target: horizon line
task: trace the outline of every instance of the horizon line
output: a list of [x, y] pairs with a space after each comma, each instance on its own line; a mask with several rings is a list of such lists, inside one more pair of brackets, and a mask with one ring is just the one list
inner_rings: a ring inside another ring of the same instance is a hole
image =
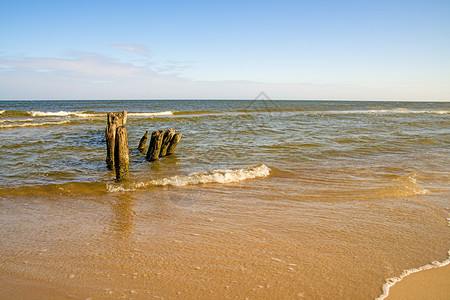
[[144, 99], [140, 98], [132, 99], [106, 99], [102, 98], [98, 99], [46, 99], [38, 98], [36, 99], [0, 99], [0, 102], [17, 101], [312, 101], [335, 102], [339, 101], [346, 102], [450, 102], [450, 100], [401, 100], [397, 99], [381, 100], [369, 100], [363, 99], [359, 100], [343, 99], [271, 99], [261, 99], [255, 98], [251, 99], [237, 98], [204, 98], [206, 99], [196, 98], [187, 99], [179, 98], [156, 98]]

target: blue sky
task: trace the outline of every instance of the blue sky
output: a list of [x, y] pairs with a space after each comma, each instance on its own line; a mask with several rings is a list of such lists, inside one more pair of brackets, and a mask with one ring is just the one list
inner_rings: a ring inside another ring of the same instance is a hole
[[69, 1], [42, 1], [0, 0], [0, 99], [252, 99], [262, 90], [274, 99], [385, 100], [450, 100], [450, 1], [330, 1], [132, 1]]

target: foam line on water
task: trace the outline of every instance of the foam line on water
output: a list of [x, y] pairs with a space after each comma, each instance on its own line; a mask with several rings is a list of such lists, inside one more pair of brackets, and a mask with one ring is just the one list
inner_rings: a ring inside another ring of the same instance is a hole
[[18, 119], [16, 120], [12, 119], [0, 120], [0, 123], [10, 123], [25, 122], [31, 122], [35, 120], [30, 118], [29, 118], [27, 119]]
[[10, 124], [0, 125], [0, 128], [9, 128], [26, 127], [34, 127], [50, 125], [60, 125], [65, 124], [71, 122], [68, 120], [64, 120], [62, 121], [52, 122], [34, 123], [16, 124]]
[[[27, 111], [28, 114], [34, 117], [76, 117], [83, 118], [98, 117], [102, 117], [106, 116], [106, 113], [90, 113], [83, 111], [60, 111], [56, 112], [44, 111]], [[146, 117], [157, 116], [169, 116], [175, 113], [172, 111], [163, 111], [159, 112], [128, 112], [128, 116]]]
[[172, 111], [164, 111], [160, 112], [149, 112], [131, 113], [127, 113], [128, 116], [144, 116], [142, 117], [149, 116], [167, 116], [172, 115], [175, 113]]
[[103, 113], [102, 115], [96, 114], [91, 114], [81, 111], [62, 111], [56, 112], [36, 111], [28, 111], [29, 114], [34, 117], [55, 117], [53, 116], [59, 117], [63, 117], [72, 116], [84, 118], [90, 117], [94, 117], [103, 116]]
[[443, 267], [449, 264], [450, 264], [450, 249], [448, 252], [448, 258], [445, 260], [441, 262], [435, 261], [431, 263], [424, 266], [418, 268], [414, 268], [407, 270], [403, 271], [403, 272], [400, 276], [387, 279], [385, 284], [382, 286], [383, 294], [376, 298], [375, 300], [381, 300], [386, 299], [389, 295], [390, 288], [396, 284], [397, 283], [401, 281], [406, 277], [414, 273], [416, 273], [422, 271], [436, 268]]

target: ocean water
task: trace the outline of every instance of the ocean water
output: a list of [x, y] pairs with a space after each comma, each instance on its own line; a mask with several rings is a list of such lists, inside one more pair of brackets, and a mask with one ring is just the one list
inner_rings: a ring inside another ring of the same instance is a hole
[[[399, 276], [404, 271], [447, 259], [450, 242], [449, 226], [450, 206], [449, 172], [450, 132], [450, 103], [287, 101], [22, 101], [0, 102], [0, 234], [2, 238], [0, 246], [0, 294], [18, 298], [33, 295], [38, 291], [43, 296], [86, 298], [107, 297], [185, 299], [237, 298], [262, 299], [373, 299], [381, 295], [385, 279]], [[107, 111], [128, 111], [127, 131], [130, 149], [130, 180], [115, 182], [113, 173], [106, 168], [105, 126]], [[136, 149], [143, 132], [171, 128], [183, 134], [175, 154], [150, 163]]]

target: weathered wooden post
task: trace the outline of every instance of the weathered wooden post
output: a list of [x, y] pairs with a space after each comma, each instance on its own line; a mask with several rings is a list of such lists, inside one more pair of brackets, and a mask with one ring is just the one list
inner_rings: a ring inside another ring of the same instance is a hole
[[166, 156], [173, 154], [174, 153], [180, 139], [181, 139], [182, 135], [181, 133], [176, 133], [173, 137], [167, 150]]
[[173, 137], [175, 135], [175, 131], [171, 128], [170, 128], [165, 131], [162, 144], [161, 149], [159, 156], [159, 157], [163, 157], [166, 156], [168, 147], [169, 147]]
[[107, 125], [105, 133], [106, 138], [107, 150], [107, 154], [106, 161], [108, 169], [114, 169], [114, 161], [115, 145], [116, 131], [117, 127], [126, 125], [127, 114], [126, 110], [122, 112], [114, 113], [111, 112], [107, 114]]
[[144, 135], [141, 139], [140, 141], [137, 149], [142, 153], [145, 150], [147, 141], [148, 139], [148, 131], [146, 131]]
[[128, 178], [129, 170], [129, 157], [128, 142], [127, 131], [124, 126], [119, 126], [116, 131], [115, 143], [114, 164], [115, 162], [116, 180], [120, 180]]
[[164, 132], [163, 130], [159, 130], [157, 131], [153, 131], [152, 134], [148, 150], [146, 155], [146, 159], [150, 161], [158, 160], [160, 152], [162, 143], [163, 142]]

